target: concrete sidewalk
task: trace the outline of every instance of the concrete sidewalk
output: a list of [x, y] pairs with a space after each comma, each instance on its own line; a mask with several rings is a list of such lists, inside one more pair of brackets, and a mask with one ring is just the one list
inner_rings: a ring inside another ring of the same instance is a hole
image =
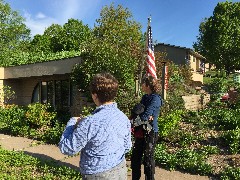
[[[37, 141], [34, 140], [21, 137], [16, 137], [8, 135], [2, 134], [0, 134], [0, 144], [2, 148], [7, 150], [22, 151], [27, 154], [32, 156], [35, 157], [56, 162], [61, 165], [67, 166], [72, 168], [78, 170], [80, 157], [78, 156], [80, 155], [72, 156], [67, 156], [62, 154], [56, 145], [42, 144], [41, 144]], [[156, 167], [156, 171], [155, 178], [157, 180], [207, 180], [210, 179], [206, 176], [193, 175], [176, 171], [167, 171], [167, 170]], [[131, 171], [129, 171], [128, 174], [128, 179], [130, 180], [131, 178]], [[127, 165], [130, 166], [130, 161], [127, 161]], [[144, 180], [144, 176], [143, 174], [141, 180]]]

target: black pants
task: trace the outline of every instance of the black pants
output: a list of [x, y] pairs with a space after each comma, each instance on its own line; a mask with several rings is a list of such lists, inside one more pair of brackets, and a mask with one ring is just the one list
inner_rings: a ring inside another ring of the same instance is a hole
[[141, 176], [141, 169], [142, 157], [143, 159], [145, 179], [148, 180], [154, 180], [155, 168], [154, 151], [158, 137], [158, 133], [151, 132], [148, 134], [145, 133], [144, 138], [135, 138], [135, 142], [133, 148], [131, 159], [132, 176], [132, 180], [139, 180]]

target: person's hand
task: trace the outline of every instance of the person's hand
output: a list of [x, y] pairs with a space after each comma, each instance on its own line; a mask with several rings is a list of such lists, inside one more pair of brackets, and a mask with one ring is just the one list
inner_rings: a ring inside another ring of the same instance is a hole
[[153, 119], [153, 116], [150, 116], [149, 119], [149, 121], [153, 121], [154, 117]]
[[79, 123], [83, 118], [83, 116], [79, 116], [81, 117], [75, 117], [76, 121], [76, 123], [74, 127], [74, 129], [76, 129]]

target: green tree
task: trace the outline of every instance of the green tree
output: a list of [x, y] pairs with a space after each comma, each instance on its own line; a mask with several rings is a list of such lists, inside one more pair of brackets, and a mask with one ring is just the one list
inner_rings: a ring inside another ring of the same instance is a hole
[[23, 51], [27, 51], [28, 49], [28, 45], [30, 38], [30, 31], [26, 26], [24, 23], [24, 18], [20, 16], [18, 12], [11, 9], [10, 5], [6, 3], [2, 0], [0, 0], [0, 61], [3, 65], [9, 63], [6, 61], [10, 61], [13, 54], [14, 53], [19, 53]]
[[112, 73], [118, 80], [120, 86], [118, 95], [117, 99], [119, 107], [126, 112], [132, 107], [134, 100], [128, 97], [134, 97], [135, 89], [135, 80], [138, 76], [137, 77], [137, 72], [143, 52], [143, 47], [142, 38], [141, 25], [134, 20], [129, 10], [119, 5], [115, 8], [113, 3], [109, 6], [105, 6], [100, 13], [100, 18], [96, 20], [95, 28], [94, 26], [93, 31], [93, 38], [91, 42], [89, 42], [86, 50], [82, 57], [83, 57], [83, 62], [79, 65], [74, 68], [73, 73], [73, 79], [79, 87], [80, 89], [85, 90], [87, 89], [90, 80], [94, 74], [105, 71]]
[[45, 35], [40, 35], [38, 34], [34, 36], [31, 42], [31, 52], [35, 53], [38, 52], [43, 52], [47, 53], [48, 52], [52, 52], [51, 47], [51, 42], [49, 37]]
[[63, 25], [62, 42], [65, 51], [69, 51], [74, 50], [76, 51], [83, 50], [86, 43], [88, 43], [88, 42], [92, 35], [91, 29], [86, 25], [84, 25], [82, 21], [75, 19], [69, 19], [68, 22]]
[[132, 15], [126, 7], [126, 9], [119, 5], [115, 8], [113, 4], [109, 5], [111, 6], [106, 6], [102, 9], [100, 14], [100, 18], [96, 20], [97, 24], [93, 30], [94, 37], [87, 47], [87, 50], [83, 57], [84, 61], [76, 68], [75, 79], [81, 87], [81, 89], [86, 89], [90, 79], [95, 74], [99, 72], [106, 71], [110, 72], [115, 75], [120, 82], [121, 87], [126, 89], [130, 88], [134, 86], [134, 80], [136, 77], [136, 70], [138, 69], [139, 59], [141, 58], [142, 50], [142, 43], [141, 41], [142, 37], [141, 28], [140, 24], [133, 20]]
[[206, 57], [209, 62], [216, 65], [217, 69], [225, 69], [229, 75], [232, 70], [240, 68], [240, 2], [234, 2], [236, 3], [225, 1], [227, 2], [218, 3], [213, 12], [213, 15], [206, 19], [200, 24], [199, 29], [199, 34], [197, 38], [197, 42], [195, 42], [193, 46], [195, 50], [199, 52]]
[[44, 40], [45, 39], [49, 41], [46, 42], [50, 41], [49, 43], [51, 51], [55, 53], [55, 52], [59, 52], [64, 50], [64, 45], [62, 43], [62, 37], [63, 39], [62, 35], [63, 29], [61, 25], [57, 24], [53, 24], [47, 28], [44, 32], [43, 36], [45, 36]]
[[33, 51], [38, 52], [42, 52], [47, 53], [52, 52], [54, 53], [64, 51], [73, 51], [71, 50], [77, 51], [82, 50], [80, 49], [84, 47], [85, 42], [89, 42], [88, 41], [91, 36], [91, 32], [90, 28], [86, 25], [84, 25], [81, 21], [74, 19], [69, 19], [67, 23], [66, 23], [62, 26], [58, 24], [53, 24], [50, 26], [45, 30], [43, 35], [39, 35], [39, 34], [35, 35], [32, 41], [31, 42], [31, 47]]

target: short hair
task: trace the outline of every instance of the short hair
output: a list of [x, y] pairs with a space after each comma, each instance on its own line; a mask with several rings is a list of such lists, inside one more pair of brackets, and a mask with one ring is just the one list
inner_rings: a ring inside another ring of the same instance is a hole
[[90, 83], [90, 90], [91, 94], [97, 94], [97, 96], [100, 102], [103, 103], [111, 101], [116, 97], [118, 89], [118, 82], [116, 78], [112, 75], [109, 73], [103, 72], [105, 73], [100, 73], [95, 75]]
[[141, 83], [144, 84], [145, 82], [146, 86], [150, 87], [151, 91], [154, 93], [156, 93], [160, 91], [160, 83], [159, 85], [158, 79], [155, 78], [151, 76], [144, 76]]

